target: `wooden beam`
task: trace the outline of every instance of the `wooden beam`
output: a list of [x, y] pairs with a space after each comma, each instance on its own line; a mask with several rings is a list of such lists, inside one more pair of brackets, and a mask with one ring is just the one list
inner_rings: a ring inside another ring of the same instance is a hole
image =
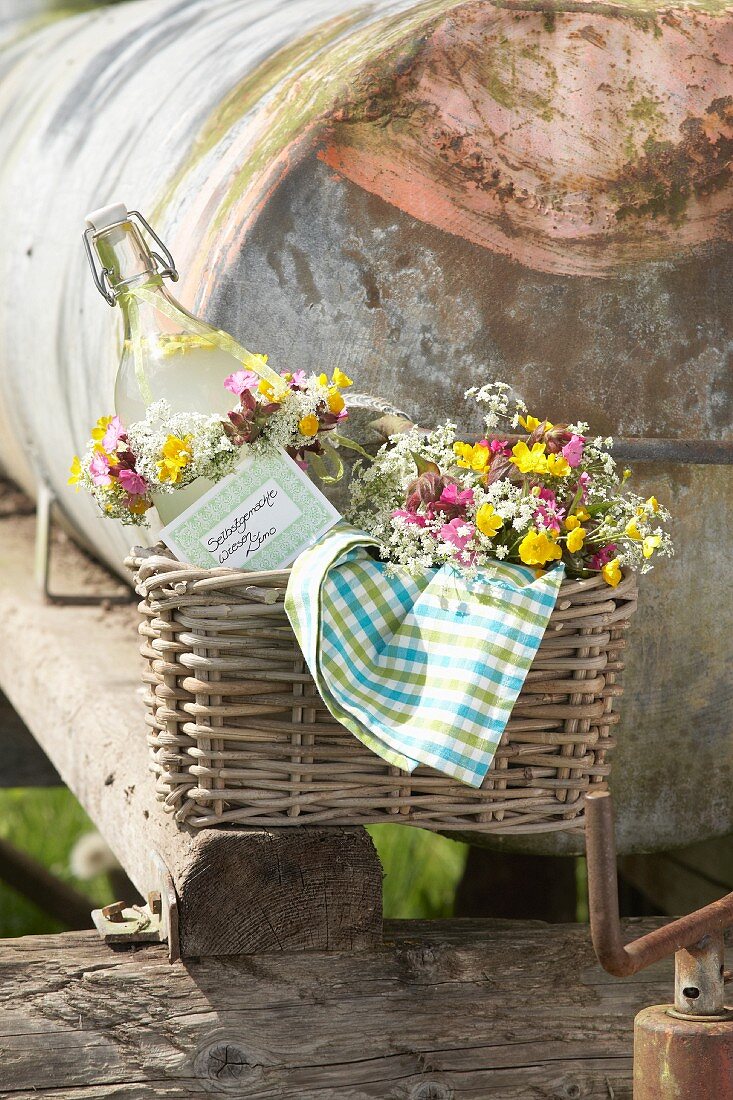
[[[159, 885], [152, 855], [157, 850], [171, 873], [179, 900], [181, 949], [184, 955], [240, 953], [266, 950], [363, 948], [381, 942], [381, 866], [364, 829], [322, 828], [275, 830], [228, 828], [201, 831], [178, 826], [157, 801], [148, 763], [137, 639], [137, 614], [134, 607], [69, 607], [43, 605], [32, 579], [33, 520], [29, 517], [13, 517], [0, 522], [0, 559], [3, 565], [0, 612], [10, 644], [0, 646], [0, 686], [100, 830], [142, 896]], [[105, 591], [110, 584], [106, 572], [65, 539], [54, 550], [68, 590]]]
[[[14, 1100], [164, 1097], [173, 1100], [209, 1095], [292, 1100], [486, 1100], [631, 1099], [632, 1017], [644, 1006], [671, 1000], [673, 980], [671, 959], [627, 980], [612, 979], [595, 963], [587, 926], [498, 921], [389, 922], [383, 951], [262, 955], [254, 959], [202, 959], [170, 965], [160, 946], [112, 951], [87, 932], [0, 942], [0, 1095]], [[634, 923], [628, 935], [638, 935], [664, 922], [652, 919]]]
[[0, 770], [0, 788], [27, 787], [48, 787], [61, 785], [60, 777], [4, 694], [0, 692], [0, 759], [2, 763]]

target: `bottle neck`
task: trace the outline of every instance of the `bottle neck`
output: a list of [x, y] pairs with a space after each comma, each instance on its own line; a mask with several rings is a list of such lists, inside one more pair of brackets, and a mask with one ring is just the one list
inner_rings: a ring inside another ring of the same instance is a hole
[[124, 290], [147, 282], [162, 286], [162, 281], [157, 272], [156, 264], [142, 236], [135, 225], [130, 221], [126, 221], [111, 226], [95, 236], [94, 243], [102, 265], [107, 271], [110, 285], [116, 296], [122, 294]]

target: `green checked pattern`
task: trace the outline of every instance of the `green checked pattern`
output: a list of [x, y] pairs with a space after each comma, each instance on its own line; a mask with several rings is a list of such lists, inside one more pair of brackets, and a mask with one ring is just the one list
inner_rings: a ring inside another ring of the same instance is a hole
[[458, 569], [448, 565], [413, 578], [402, 572], [389, 576], [386, 565], [369, 552], [379, 544], [364, 533], [340, 523], [294, 562], [284, 606], [317, 686], [331, 714], [369, 748], [389, 763], [410, 773], [422, 762], [473, 787], [481, 786], [554, 607], [565, 570], [561, 565], [536, 578], [531, 568], [498, 562], [468, 578]]

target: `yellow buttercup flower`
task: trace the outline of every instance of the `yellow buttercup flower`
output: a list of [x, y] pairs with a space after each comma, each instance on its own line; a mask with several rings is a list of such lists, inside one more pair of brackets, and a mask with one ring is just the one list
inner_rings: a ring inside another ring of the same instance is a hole
[[487, 472], [492, 457], [490, 449], [486, 446], [479, 444], [472, 445], [458, 441], [452, 445], [454, 452], [458, 457], [457, 466], [470, 469], [482, 474]]
[[602, 575], [607, 584], [612, 587], [616, 587], [622, 578], [619, 560], [614, 558], [602, 567]]
[[320, 425], [317, 417], [313, 414], [307, 414], [298, 422], [298, 428], [301, 434], [307, 437], [313, 437], [318, 433]]
[[652, 512], [656, 514], [659, 510], [659, 505], [658, 501], [655, 496], [651, 496], [646, 502], [647, 506], [651, 507]]
[[169, 434], [162, 448], [162, 459], [156, 463], [161, 483], [169, 482], [174, 485], [179, 483], [182, 478], [182, 471], [191, 461], [193, 456], [190, 446], [190, 436], [180, 438]]
[[564, 523], [566, 530], [571, 531], [577, 529], [580, 525], [580, 521], [576, 515], [569, 515], [566, 519]]
[[70, 475], [66, 484], [75, 486], [77, 492], [83, 473], [81, 462], [78, 456], [74, 456], [70, 469]]
[[548, 561], [561, 559], [562, 553], [560, 546], [544, 531], [540, 532], [533, 530], [525, 535], [519, 546], [519, 554], [522, 562], [528, 565], [545, 565]]
[[583, 527], [576, 527], [568, 534], [566, 542], [567, 548], [571, 553], [575, 553], [582, 548], [587, 532]]
[[583, 506], [577, 508], [575, 514], [580, 521], [584, 522], [590, 519], [590, 514]]
[[338, 368], [336, 368], [333, 373], [332, 378], [332, 384], [340, 389], [347, 388], [353, 385], [353, 380]]
[[638, 528], [637, 521], [633, 519], [625, 526], [625, 533], [632, 539], [636, 541], [642, 541], [642, 536]]
[[113, 419], [112, 415], [99, 418], [91, 433], [91, 437], [96, 441], [103, 439], [109, 425]]
[[534, 443], [531, 450], [524, 441], [519, 441], [512, 449], [512, 457], [510, 461], [515, 464], [522, 473], [547, 473], [547, 459], [545, 455], [546, 445], [538, 442]]
[[341, 393], [337, 389], [333, 388], [329, 393], [327, 400], [327, 404], [330, 412], [334, 414], [340, 413], [345, 408], [345, 401]]
[[642, 547], [643, 556], [648, 559], [661, 544], [661, 537], [657, 535], [650, 535], [643, 538]]
[[268, 401], [272, 402], [276, 400], [276, 397], [274, 389], [271, 383], [265, 379], [261, 379], [258, 385], [258, 390]]
[[319, 375], [317, 380], [320, 385], [327, 386], [328, 384], [328, 378], [326, 374], [322, 372]]
[[571, 471], [571, 467], [565, 458], [559, 454], [552, 453], [547, 456], [547, 470], [550, 475], [561, 478], [569, 475]]
[[503, 524], [503, 520], [496, 513], [494, 508], [490, 503], [486, 502], [479, 507], [476, 514], [476, 526], [481, 533], [488, 537], [494, 537]]
[[95, 453], [103, 455], [107, 460], [111, 468], [112, 467], [117, 466], [119, 462], [117, 455], [113, 452], [109, 452], [102, 446], [101, 442], [95, 442], [93, 449]]
[[549, 421], [543, 421], [529, 414], [525, 416], [519, 416], [519, 424], [531, 433], [542, 424], [544, 424], [547, 430], [551, 430], [553, 426]]

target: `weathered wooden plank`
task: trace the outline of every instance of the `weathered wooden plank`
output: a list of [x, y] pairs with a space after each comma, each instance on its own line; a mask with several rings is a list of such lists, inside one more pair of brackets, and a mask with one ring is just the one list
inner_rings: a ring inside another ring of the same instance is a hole
[[[186, 1097], [212, 1093], [252, 1099], [357, 1100], [566, 1100], [631, 1100], [632, 1018], [641, 1007], [671, 998], [672, 966], [668, 961], [628, 980], [611, 979], [595, 964], [587, 926], [498, 921], [390, 922], [383, 950], [364, 954], [322, 952], [192, 960], [170, 966], [161, 947], [111, 952], [89, 933], [0, 941], [0, 1094], [7, 1097], [101, 1098]], [[641, 934], [660, 921], [629, 922], [628, 935]]]
[[[306, 948], [360, 948], [381, 942], [381, 867], [369, 837], [363, 829], [253, 830], [235, 828], [197, 831], [179, 827], [157, 802], [149, 770], [137, 650], [137, 614], [134, 607], [69, 607], [43, 605], [32, 580], [33, 518], [17, 516], [0, 521], [0, 558], [3, 570], [0, 615], [12, 644], [0, 646], [0, 686], [94, 821], [143, 896], [158, 884], [150, 853], [158, 850], [171, 873], [179, 898], [181, 947], [185, 955]], [[107, 592], [110, 577], [66, 539], [55, 547], [58, 570], [63, 571], [66, 589]]]
[[24, 723], [4, 694], [0, 692], [0, 757], [2, 764], [0, 771], [0, 788], [60, 786], [61, 781], [55, 769], [32, 736]]

